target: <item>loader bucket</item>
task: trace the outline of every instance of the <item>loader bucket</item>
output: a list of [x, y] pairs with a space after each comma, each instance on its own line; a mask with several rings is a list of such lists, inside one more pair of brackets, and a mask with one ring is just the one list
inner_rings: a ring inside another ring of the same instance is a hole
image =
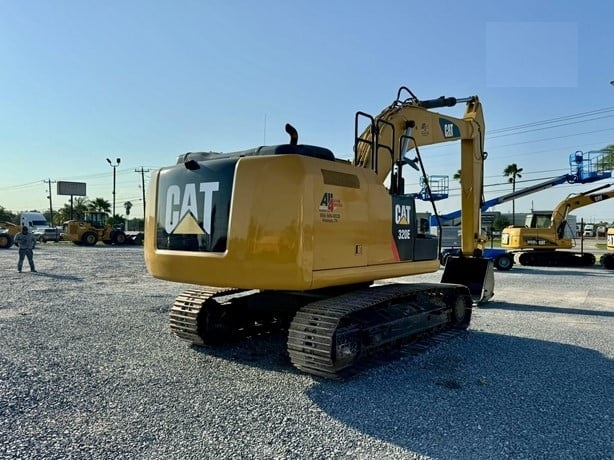
[[462, 284], [468, 287], [472, 298], [475, 303], [487, 302], [494, 294], [494, 275], [493, 262], [491, 259], [475, 257], [467, 257], [451, 256], [447, 258], [441, 282], [446, 283]]

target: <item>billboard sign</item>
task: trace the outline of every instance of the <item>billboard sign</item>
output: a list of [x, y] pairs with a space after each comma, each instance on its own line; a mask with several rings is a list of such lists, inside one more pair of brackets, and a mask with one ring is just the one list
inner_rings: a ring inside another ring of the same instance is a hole
[[57, 194], [60, 195], [82, 196], [86, 196], [86, 183], [76, 182], [57, 181]]

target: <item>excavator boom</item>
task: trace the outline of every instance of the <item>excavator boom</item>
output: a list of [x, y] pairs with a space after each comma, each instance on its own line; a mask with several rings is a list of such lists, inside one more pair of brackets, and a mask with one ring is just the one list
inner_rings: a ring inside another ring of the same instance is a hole
[[[361, 112], [357, 114], [369, 118], [369, 125], [356, 139], [354, 164], [359, 167], [372, 169], [382, 184], [391, 172], [391, 193], [403, 193], [402, 168], [405, 164], [415, 165], [418, 159], [410, 160], [404, 156], [408, 151], [429, 145], [453, 141], [461, 141], [461, 207], [463, 211], [461, 224], [464, 229], [461, 238], [462, 251], [466, 254], [471, 254], [482, 249], [485, 239], [481, 234], [480, 211], [483, 201], [483, 170], [486, 154], [483, 150], [485, 127], [482, 107], [477, 96], [464, 98], [442, 97], [436, 99], [420, 101], [406, 88], [402, 86], [397, 95], [397, 99], [374, 118]], [[455, 118], [432, 111], [430, 109], [454, 106], [458, 103], [466, 103], [465, 113], [462, 119]], [[403, 90], [409, 92], [411, 97], [404, 100], [399, 99]], [[358, 131], [358, 116], [355, 130]]]
[[610, 198], [614, 195], [614, 190], [609, 192], [601, 193], [594, 193], [596, 192], [610, 187], [613, 184], [606, 184], [585, 192], [569, 197], [558, 204], [555, 208], [552, 214], [550, 227], [557, 230], [564, 224], [568, 214], [572, 211], [579, 208], [600, 202]]

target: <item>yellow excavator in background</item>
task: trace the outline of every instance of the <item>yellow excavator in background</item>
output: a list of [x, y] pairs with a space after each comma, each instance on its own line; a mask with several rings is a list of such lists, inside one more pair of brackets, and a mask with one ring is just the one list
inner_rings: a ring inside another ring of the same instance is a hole
[[614, 269], [614, 227], [610, 227], [607, 231], [606, 236], [607, 240], [606, 245], [608, 252], [603, 254], [600, 260], [601, 264], [606, 268], [612, 270]]
[[[480, 207], [482, 200], [484, 159], [484, 121], [478, 97], [419, 100], [409, 89], [401, 87], [394, 102], [375, 118], [361, 111], [355, 115], [354, 161], [338, 159], [326, 148], [298, 143], [298, 132], [288, 124], [289, 144], [261, 147], [233, 153], [197, 152], [180, 155], [176, 165], [153, 172], [146, 207], [145, 260], [149, 272], [156, 278], [197, 285], [178, 296], [170, 312], [171, 331], [193, 344], [217, 344], [242, 335], [254, 334], [260, 327], [288, 328], [287, 350], [294, 367], [326, 378], [352, 373], [367, 355], [428, 332], [468, 328], [474, 302], [489, 300], [494, 291], [493, 261], [479, 257], [486, 238], [480, 234]], [[404, 281], [373, 283], [377, 280], [434, 272], [439, 269], [438, 238], [419, 231], [413, 194], [405, 194], [403, 167], [409, 165], [424, 172], [419, 147], [449, 141], [461, 141], [462, 257], [450, 258], [440, 283], [408, 284]], [[462, 120], [442, 115], [430, 109], [453, 106], [460, 101], [467, 104]], [[414, 148], [417, 156], [412, 161], [404, 154]], [[410, 96], [402, 101], [403, 90]]]
[[[509, 226], [502, 231], [501, 240], [501, 247], [510, 250], [519, 254], [518, 260], [521, 265], [530, 266], [562, 266], [567, 267], [590, 266], [595, 265], [596, 257], [590, 253], [581, 253], [570, 251], [560, 251], [574, 248], [574, 239], [565, 235], [567, 215], [575, 209], [597, 203], [614, 196], [614, 190], [603, 193], [595, 193], [599, 190], [610, 187], [611, 183], [589, 191], [571, 196], [560, 202], [551, 213], [543, 212], [535, 212], [527, 216], [525, 227]], [[572, 234], [575, 235], [575, 227]]]

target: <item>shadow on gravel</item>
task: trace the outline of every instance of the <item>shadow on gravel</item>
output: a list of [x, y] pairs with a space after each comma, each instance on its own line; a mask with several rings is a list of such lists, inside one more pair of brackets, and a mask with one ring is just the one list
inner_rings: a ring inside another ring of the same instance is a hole
[[76, 281], [83, 281], [84, 278], [76, 276], [70, 275], [61, 275], [53, 273], [49, 273], [38, 271], [34, 273], [27, 273], [32, 275], [32, 276], [49, 278], [57, 280]]
[[455, 340], [415, 358], [407, 358], [342, 383], [321, 381], [306, 393], [324, 412], [347, 426], [373, 437], [423, 455], [439, 459], [496, 458], [610, 458], [612, 453], [614, 425], [614, 362], [593, 350], [563, 344], [481, 332], [473, 332], [464, 339]]
[[272, 332], [272, 333], [239, 339], [237, 341], [218, 346], [202, 346], [192, 345], [191, 348], [199, 353], [210, 356], [269, 371], [284, 373], [300, 373], [291, 363], [286, 350], [287, 332]]
[[490, 310], [505, 310], [523, 312], [536, 312], [551, 313], [573, 315], [581, 315], [603, 317], [614, 317], [614, 311], [601, 311], [593, 309], [586, 309], [535, 305], [517, 304], [498, 301], [496, 302], [490, 302], [489, 304], [479, 307]]

